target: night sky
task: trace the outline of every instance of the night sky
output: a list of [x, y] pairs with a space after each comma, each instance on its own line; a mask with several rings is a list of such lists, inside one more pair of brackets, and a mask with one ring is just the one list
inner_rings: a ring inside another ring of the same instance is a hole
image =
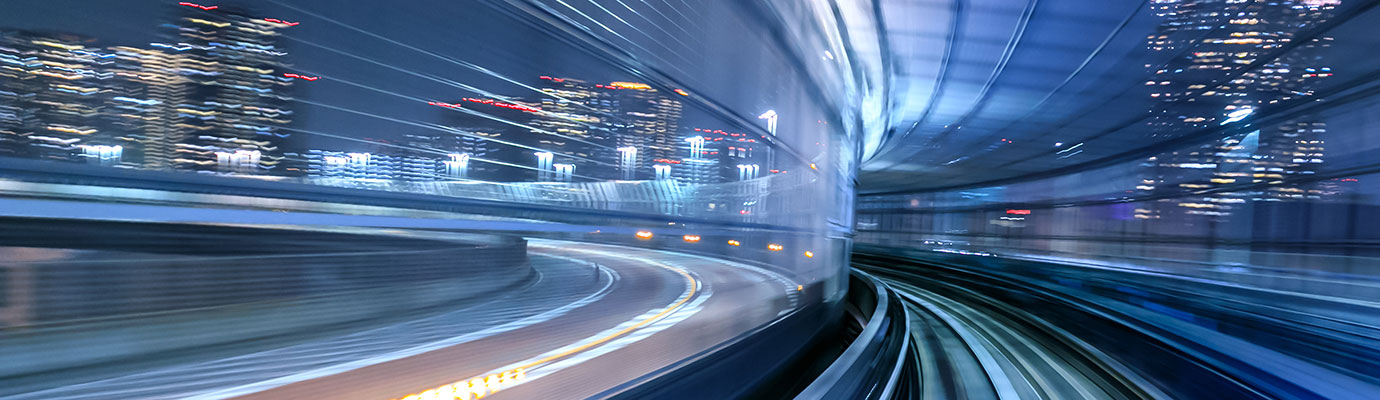
[[[295, 96], [303, 100], [399, 120], [432, 123], [445, 122], [448, 111], [424, 104], [426, 100], [453, 102], [479, 94], [440, 81], [452, 81], [501, 95], [531, 98], [536, 93], [444, 59], [473, 63], [527, 85], [536, 85], [541, 74], [597, 81], [632, 80], [628, 76], [494, 10], [472, 2], [344, 2], [329, 0], [294, 0], [287, 4], [270, 1], [208, 2], [204, 5], [239, 6], [263, 16], [302, 23], [282, 31], [285, 37], [277, 44], [289, 53], [284, 59], [290, 66], [284, 71], [323, 76], [323, 80], [294, 84]], [[95, 1], [79, 0], [25, 1], [0, 6], [0, 28], [70, 33], [94, 37], [100, 46], [125, 45], [139, 47], [171, 40], [160, 24], [170, 21], [179, 6], [176, 1]], [[398, 138], [402, 133], [426, 131], [420, 127], [303, 103], [295, 103], [295, 128], [358, 138]], [[321, 137], [309, 137], [306, 143], [311, 148], [359, 146]], [[379, 35], [402, 44], [369, 36]], [[430, 55], [404, 46], [434, 53]]]

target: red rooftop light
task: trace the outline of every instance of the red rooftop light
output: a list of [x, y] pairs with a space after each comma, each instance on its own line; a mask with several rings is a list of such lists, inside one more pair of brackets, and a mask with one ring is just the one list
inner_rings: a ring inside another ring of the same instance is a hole
[[273, 18], [264, 18], [265, 21], [290, 26], [296, 26], [300, 24], [300, 22], [291, 22], [279, 19]]
[[218, 8], [218, 6], [204, 6], [199, 4], [187, 2], [180, 2], [177, 4], [184, 6], [194, 7], [202, 9], [207, 11], [214, 10]]
[[456, 104], [448, 103], [433, 101], [429, 101], [428, 104], [430, 105], [449, 108], [462, 108], [461, 104]]
[[497, 107], [511, 109], [533, 113], [540, 113], [542, 109], [518, 104], [499, 102], [490, 99], [464, 98], [462, 100], [476, 103], [492, 105]]

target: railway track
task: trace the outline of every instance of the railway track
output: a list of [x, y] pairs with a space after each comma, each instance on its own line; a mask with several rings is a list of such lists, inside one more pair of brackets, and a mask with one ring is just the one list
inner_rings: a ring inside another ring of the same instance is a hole
[[920, 386], [916, 392], [926, 399], [1132, 399], [1170, 398], [1129, 369], [1063, 329], [1027, 311], [975, 290], [983, 285], [956, 274], [916, 266], [893, 258], [855, 254], [853, 266], [883, 281], [905, 302], [910, 318], [910, 330], [917, 355]]

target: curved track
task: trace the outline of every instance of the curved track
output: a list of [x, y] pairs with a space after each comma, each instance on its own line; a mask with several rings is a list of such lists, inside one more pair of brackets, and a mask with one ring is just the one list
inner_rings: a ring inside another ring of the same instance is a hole
[[855, 255], [854, 267], [870, 273], [886, 282], [904, 301], [910, 314], [911, 330], [919, 360], [921, 398], [930, 399], [968, 398], [973, 399], [1168, 398], [1112, 359], [1056, 326], [1030, 313], [973, 290], [976, 284], [967, 284], [959, 278], [926, 272], [882, 260]]

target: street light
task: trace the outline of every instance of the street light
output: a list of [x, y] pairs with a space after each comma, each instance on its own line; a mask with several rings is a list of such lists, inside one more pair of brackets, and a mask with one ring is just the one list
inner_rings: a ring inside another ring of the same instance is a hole
[[700, 159], [704, 152], [705, 138], [701, 136], [694, 136], [696, 137], [687, 138], [686, 141], [690, 143], [690, 159]]
[[554, 154], [550, 152], [541, 151], [543, 152], [535, 152], [534, 154], [537, 158], [538, 177], [537, 178], [538, 181], [549, 181], [552, 170], [552, 163], [554, 159]]
[[443, 162], [447, 175], [453, 177], [462, 178], [466, 178], [470, 158], [470, 154], [457, 153], [459, 154], [449, 154], [449, 160]]
[[758, 164], [738, 164], [737, 167], [739, 171], [739, 180], [745, 180], [752, 179], [756, 178], [758, 174], [760, 169]]
[[112, 146], [106, 145], [79, 145], [83, 155], [89, 158], [89, 162], [100, 165], [106, 166], [119, 164], [121, 162], [123, 149], [122, 146], [116, 145]]
[[574, 164], [554, 164], [555, 179], [554, 180], [562, 182], [570, 182], [575, 168]]
[[1225, 125], [1229, 123], [1236, 122], [1244, 119], [1253, 113], [1255, 109], [1249, 108], [1242, 108], [1231, 112], [1226, 116], [1229, 117], [1218, 125]]
[[631, 180], [635, 178], [635, 170], [637, 155], [637, 148], [632, 146], [626, 146], [617, 148], [620, 154], [620, 167], [622, 171], [623, 179], [627, 180]]
[[[237, 150], [233, 152], [216, 152], [218, 166], [221, 170], [228, 171], [240, 171], [245, 172], [252, 171], [259, 163], [261, 159], [261, 153], [257, 150]], [[367, 163], [367, 153], [363, 153], [366, 157], [363, 163]], [[361, 153], [351, 153], [352, 156]]]
[[773, 110], [769, 110], [758, 116], [759, 119], [763, 119], [767, 120], [767, 126], [768, 132], [775, 137], [776, 133], [778, 120], [778, 114]]

